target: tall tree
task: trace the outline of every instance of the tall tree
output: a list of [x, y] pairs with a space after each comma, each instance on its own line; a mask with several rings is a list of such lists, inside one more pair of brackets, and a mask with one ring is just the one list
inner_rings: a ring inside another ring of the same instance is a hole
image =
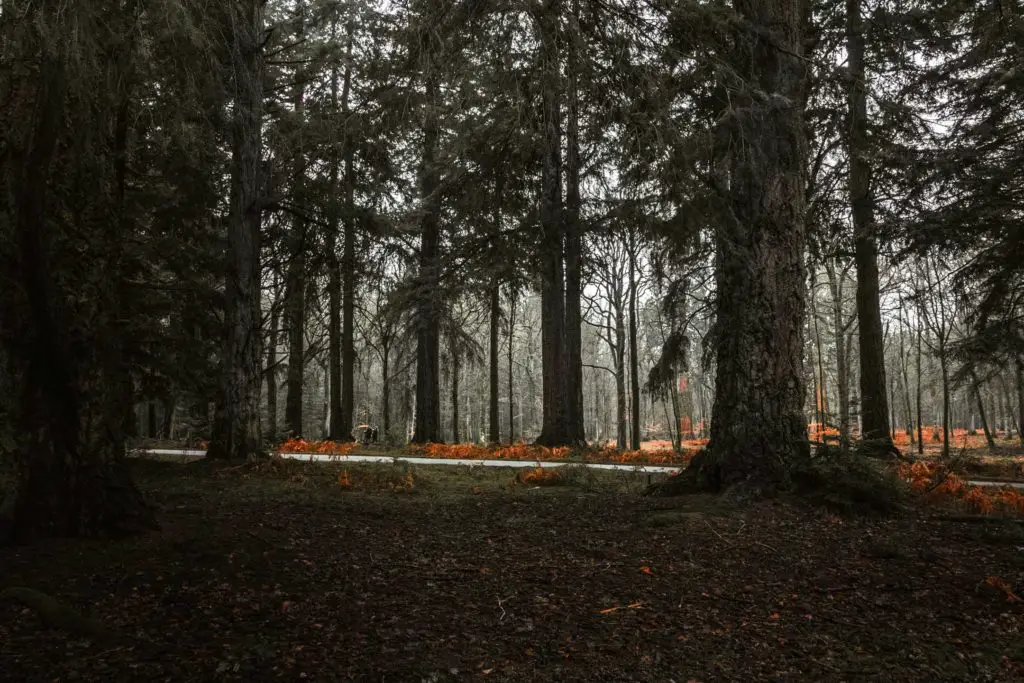
[[[291, 247], [287, 269], [287, 289], [285, 305], [288, 335], [288, 367], [286, 383], [285, 425], [292, 436], [297, 437], [303, 435], [303, 397], [305, 366], [306, 296], [307, 280], [306, 276], [308, 244], [307, 233], [307, 222], [300, 212], [293, 213], [290, 239]], [[293, 73], [292, 93], [292, 104], [296, 127], [292, 164], [292, 201], [297, 206], [304, 206], [306, 160], [303, 141], [305, 127], [304, 116], [305, 83], [306, 75], [300, 68]], [[295, 5], [296, 43], [305, 41], [306, 4], [300, 0]]]
[[886, 387], [884, 344], [880, 304], [877, 235], [872, 185], [871, 145], [868, 133], [867, 104], [867, 77], [865, 69], [865, 39], [862, 0], [846, 0], [846, 21], [848, 64], [848, 113], [847, 142], [849, 162], [849, 188], [854, 230], [855, 259], [857, 274], [857, 305], [860, 363], [860, 378], [862, 437], [865, 441], [880, 442], [880, 448], [872, 448], [876, 452], [894, 450], [891, 435]]
[[127, 390], [123, 327], [127, 224], [124, 208], [133, 75], [139, 5], [131, 4], [105, 24], [99, 21], [98, 3], [47, 2], [7, 3], [0, 21], [0, 39], [5, 47], [4, 61], [17, 66], [6, 70], [0, 88], [6, 106], [0, 116], [3, 154], [0, 158], [4, 200], [0, 207], [0, 374], [0, 419], [11, 424], [3, 449], [14, 454], [18, 478], [0, 507], [0, 534], [21, 542], [44, 536], [120, 535], [156, 526], [153, 515], [133, 485], [123, 464]]
[[356, 227], [355, 189], [357, 184], [355, 165], [355, 142], [350, 128], [351, 123], [352, 58], [354, 25], [351, 20], [346, 23], [346, 64], [342, 89], [341, 112], [344, 124], [343, 142], [344, 170], [344, 202], [343, 211], [344, 241], [342, 263], [342, 284], [343, 294], [342, 307], [341, 360], [342, 364], [340, 410], [336, 438], [347, 441], [352, 439], [355, 399], [354, 378], [357, 358], [355, 348], [356, 254], [355, 249]]
[[232, 100], [231, 138], [231, 199], [225, 269], [225, 331], [220, 382], [214, 427], [206, 457], [216, 459], [245, 459], [262, 451], [259, 404], [261, 381], [261, 305], [260, 258], [262, 198], [262, 170], [263, 54], [263, 0], [233, 0], [227, 9], [231, 38], [229, 68]]
[[809, 3], [804, 0], [735, 0], [733, 5], [744, 28], [737, 32], [733, 66], [738, 79], [719, 137], [719, 155], [729, 174], [718, 173], [716, 190], [730, 210], [716, 237], [716, 385], [709, 446], [694, 464], [696, 475], [707, 487], [720, 488], [740, 483], [762, 488], [786, 484], [792, 469], [810, 457], [804, 406], [803, 354], [805, 211], [807, 147], [803, 130], [807, 67], [802, 56]]

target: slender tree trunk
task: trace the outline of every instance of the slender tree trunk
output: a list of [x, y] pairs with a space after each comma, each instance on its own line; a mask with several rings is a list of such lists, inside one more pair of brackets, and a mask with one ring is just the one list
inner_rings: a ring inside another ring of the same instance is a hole
[[917, 429], [918, 438], [917, 445], [919, 455], [923, 455], [924, 449], [923, 424], [923, 417], [922, 406], [923, 402], [922, 379], [922, 331], [921, 322], [919, 318], [916, 334], [917, 334], [916, 345], [916, 407]]
[[451, 397], [452, 409], [452, 442], [457, 444], [461, 443], [459, 422], [460, 418], [459, 399], [459, 383], [460, 361], [458, 353], [452, 352], [452, 359]]
[[268, 334], [267, 367], [266, 371], [267, 395], [268, 425], [267, 434], [272, 441], [276, 440], [278, 435], [277, 408], [278, 389], [277, 380], [277, 363], [279, 316], [279, 296], [277, 276], [275, 274], [273, 287], [274, 291], [274, 299], [271, 305], [270, 327]]
[[493, 444], [500, 443], [499, 402], [499, 333], [501, 312], [500, 303], [500, 285], [496, 278], [491, 286], [490, 297], [489, 350], [489, 385], [488, 420], [489, 428], [488, 441]]
[[882, 442], [883, 448], [893, 449], [887, 403], [883, 333], [880, 306], [877, 237], [872, 190], [871, 150], [868, 135], [867, 104], [867, 86], [865, 68], [865, 43], [861, 0], [846, 0], [847, 18], [846, 29], [849, 79], [848, 92], [849, 117], [848, 134], [849, 168], [849, 188], [854, 228], [855, 260], [857, 275], [857, 307], [860, 359], [861, 440]]
[[346, 62], [342, 90], [342, 115], [346, 125], [343, 148], [345, 171], [345, 185], [343, 218], [344, 240], [342, 263], [343, 294], [342, 309], [342, 367], [339, 430], [338, 439], [351, 442], [352, 437], [355, 402], [354, 382], [356, 359], [354, 336], [355, 289], [357, 276], [356, 272], [355, 241], [356, 237], [354, 196], [356, 183], [354, 157], [354, 142], [348, 129], [350, 114], [350, 100], [352, 73], [352, 58], [354, 26], [351, 21], [346, 24]]
[[635, 230], [631, 229], [629, 234], [628, 255], [629, 288], [628, 292], [629, 300], [629, 362], [631, 413], [631, 450], [638, 451], [641, 447], [641, 435], [640, 431], [641, 415], [639, 372], [637, 292], [637, 250]]
[[438, 95], [437, 77], [430, 73], [426, 80], [426, 110], [424, 126], [423, 161], [421, 175], [421, 198], [424, 204], [421, 226], [417, 303], [417, 360], [415, 428], [412, 441], [416, 443], [441, 442], [440, 425], [440, 304], [438, 291], [440, 270], [440, 200], [438, 195], [440, 182], [436, 159], [440, 128], [434, 108]]
[[578, 0], [573, 0], [570, 18], [570, 27], [567, 43], [567, 124], [566, 139], [565, 286], [565, 346], [567, 370], [568, 426], [571, 441], [576, 444], [584, 444], [586, 440], [583, 412], [582, 320], [581, 307], [582, 285], [581, 281], [582, 239], [583, 226], [581, 218], [579, 124], [579, 99], [578, 86], [579, 54]]
[[390, 385], [391, 381], [390, 372], [390, 349], [389, 345], [383, 345], [381, 357], [382, 363], [382, 404], [383, 432], [385, 441], [390, 441]]
[[1017, 419], [1018, 435], [1021, 446], [1024, 447], [1024, 359], [1016, 358], [1016, 369], [1017, 401], [1018, 412]]
[[844, 330], [844, 323], [845, 313], [843, 309], [845, 270], [837, 272], [834, 264], [828, 263], [827, 269], [832, 297], [833, 332], [836, 349], [836, 365], [837, 371], [836, 382], [839, 401], [839, 424], [840, 440], [843, 448], [848, 448], [851, 441], [850, 427], [851, 423], [850, 378], [849, 360], [850, 356], [849, 348], [846, 343], [846, 334]]
[[150, 399], [147, 403], [147, 438], [152, 439], [157, 438], [158, 431], [157, 428], [156, 400]]
[[161, 437], [169, 440], [173, 438], [174, 422], [176, 403], [175, 397], [172, 393], [164, 399], [162, 403], [163, 411], [163, 419], [160, 431]]
[[[332, 144], [330, 154], [330, 175], [329, 179], [330, 195], [327, 200], [328, 226], [326, 230], [328, 275], [328, 346], [329, 406], [330, 422], [328, 432], [329, 439], [338, 441], [351, 439], [351, 427], [347, 433], [344, 428], [342, 396], [342, 375], [343, 371], [342, 352], [342, 292], [344, 288], [341, 265], [338, 253], [339, 220], [339, 196], [340, 157], [336, 146]], [[330, 96], [332, 112], [338, 112], [339, 71], [336, 64], [332, 69]], [[350, 81], [351, 59], [346, 59], [346, 80]], [[351, 36], [349, 32], [348, 46], [350, 51]], [[332, 23], [332, 39], [335, 31]]]
[[817, 356], [818, 382], [816, 397], [816, 404], [819, 416], [819, 430], [823, 433], [828, 421], [828, 401], [827, 384], [824, 366], [824, 357], [822, 345], [822, 336], [820, 330], [817, 309], [817, 299], [816, 295], [817, 285], [817, 266], [813, 265], [811, 274], [810, 301], [809, 311], [812, 318]]
[[629, 441], [629, 425], [627, 413], [626, 366], [625, 360], [626, 340], [626, 333], [623, 306], [621, 295], [617, 295], [613, 306], [615, 310], [615, 343], [612, 350], [615, 366], [616, 394], [617, 440], [617, 449], [624, 452], [627, 448]]
[[564, 224], [561, 175], [562, 171], [561, 153], [562, 141], [560, 106], [561, 96], [558, 23], [561, 1], [554, 0], [540, 10], [538, 21], [544, 74], [542, 91], [543, 151], [541, 182], [542, 192], [540, 216], [541, 309], [543, 398], [543, 425], [536, 443], [548, 446], [571, 445], [573, 441], [570, 425], [570, 405], [565, 326], [565, 278], [563, 258]]
[[942, 402], [942, 421], [943, 437], [942, 456], [948, 458], [950, 454], [951, 442], [951, 390], [948, 366], [948, 360], [944, 340], [940, 340], [939, 345], [939, 358], [941, 373], [943, 404]]
[[974, 393], [979, 414], [979, 418], [981, 421], [987, 445], [990, 450], [995, 450], [996, 444], [990, 428], [982, 394], [982, 386], [980, 381], [975, 373], [971, 371], [972, 387]]
[[[296, 213], [292, 218], [290, 241], [291, 249], [287, 273], [287, 290], [285, 307], [288, 333], [288, 366], [286, 380], [285, 424], [292, 437], [303, 436], [303, 402], [305, 363], [306, 280], [306, 221]], [[305, 155], [303, 146], [301, 121], [304, 116], [304, 76], [300, 69], [295, 69], [292, 102], [295, 116], [299, 118], [300, 124], [293, 161], [292, 178], [292, 189], [293, 203], [302, 207], [305, 190]], [[297, 0], [296, 11], [299, 21], [297, 36], [299, 42], [303, 41], [305, 4], [304, 0]]]
[[231, 4], [233, 35], [231, 51], [234, 95], [232, 129], [232, 175], [231, 210], [229, 219], [225, 295], [226, 306], [225, 315], [226, 329], [219, 396], [212, 437], [206, 457], [214, 459], [245, 459], [262, 451], [260, 427], [261, 341], [261, 315], [260, 258], [262, 117], [263, 103], [263, 61], [260, 47], [263, 36], [263, 3], [259, 0], [234, 0]]
[[514, 339], [516, 308], [516, 292], [514, 284], [510, 284], [508, 332], [508, 346], [507, 369], [508, 392], [509, 444], [515, 443], [514, 412], [514, 382], [513, 378], [514, 360]]
[[[736, 11], [751, 27], [735, 57], [737, 71], [749, 90], [736, 93], [732, 102], [739, 114], [722, 123], [718, 155], [731, 148], [729, 186], [717, 190], [730, 204], [730, 219], [717, 234], [716, 277], [717, 351], [715, 393], [709, 445], [692, 465], [699, 482], [714, 490], [739, 484], [768, 489], [788, 482], [792, 468], [805, 465], [810, 454], [804, 409], [803, 328], [805, 305], [805, 173], [807, 154], [803, 115], [808, 71], [802, 55], [808, 9], [805, 0], [734, 0]], [[753, 91], [772, 94], [770, 104], [752, 95]]]

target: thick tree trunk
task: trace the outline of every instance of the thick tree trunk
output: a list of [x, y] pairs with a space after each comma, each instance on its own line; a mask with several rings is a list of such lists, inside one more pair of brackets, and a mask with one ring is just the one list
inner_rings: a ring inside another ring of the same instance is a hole
[[[342, 313], [342, 367], [339, 430], [338, 440], [351, 441], [352, 437], [355, 402], [354, 382], [356, 358], [354, 336], [355, 289], [356, 285], [355, 228], [355, 205], [354, 198], [356, 181], [354, 159], [355, 151], [352, 136], [346, 127], [344, 138], [345, 187], [344, 202], [344, 247], [342, 263], [343, 292]], [[350, 111], [350, 101], [352, 70], [352, 57], [354, 25], [351, 21], [347, 24], [346, 63], [342, 92], [342, 115], [347, 127]]]
[[846, 0], [847, 18], [846, 29], [849, 79], [848, 90], [849, 121], [848, 126], [849, 188], [854, 229], [855, 261], [857, 273], [857, 308], [860, 358], [861, 439], [867, 441], [879, 441], [883, 450], [893, 450], [889, 420], [886, 386], [883, 333], [880, 306], [877, 236], [877, 225], [875, 221], [867, 114], [867, 88], [864, 57], [865, 43], [861, 0]]
[[562, 172], [561, 151], [562, 142], [560, 104], [560, 69], [558, 20], [561, 3], [555, 0], [541, 10], [538, 23], [543, 65], [543, 155], [541, 179], [542, 194], [540, 211], [541, 315], [542, 337], [543, 425], [536, 443], [547, 446], [571, 445], [574, 441], [570, 423], [570, 403], [565, 332], [564, 225], [561, 176]]
[[[118, 240], [123, 224], [117, 221], [116, 209], [110, 212], [108, 229], [87, 247], [98, 260], [79, 264], [97, 271], [86, 275], [90, 280], [101, 273], [116, 284], [93, 291], [98, 300], [83, 303], [77, 290], [81, 275], [57, 272], [57, 265], [80, 253], [77, 243], [86, 226], [68, 225], [66, 216], [52, 216], [47, 208], [61, 206], [64, 198], [52, 196], [76, 182], [74, 160], [58, 159], [61, 139], [72, 132], [65, 123], [73, 116], [63, 109], [69, 78], [60, 45], [69, 38], [58, 33], [66, 24], [57, 16], [68, 10], [57, 2], [41, 2], [25, 8], [26, 18], [18, 34], [5, 36], [5, 46], [35, 70], [12, 76], [17, 96], [0, 115], [0, 147], [4, 148], [0, 169], [4, 202], [0, 206], [0, 380], [9, 400], [6, 417], [11, 420], [8, 449], [17, 467], [17, 480], [0, 507], [0, 537], [22, 543], [49, 536], [117, 536], [156, 527], [154, 518], [123, 466], [125, 417], [130, 407], [124, 385], [124, 363], [117, 328], [121, 271]], [[100, 210], [117, 203], [108, 196], [94, 198]], [[55, 170], [72, 168], [64, 177], [54, 179]]]
[[169, 440], [173, 438], [174, 422], [176, 403], [175, 397], [172, 393], [162, 401], [163, 413], [163, 419], [160, 431], [161, 438]]
[[421, 198], [424, 204], [421, 225], [417, 303], [417, 362], [415, 428], [412, 442], [417, 443], [440, 442], [440, 294], [438, 290], [440, 283], [440, 199], [438, 195], [440, 181], [436, 158], [440, 132], [437, 116], [433, 109], [437, 99], [437, 77], [429, 74], [426, 81], [427, 114], [425, 114], [423, 159], [421, 174]]
[[582, 444], [586, 442], [585, 426], [583, 416], [582, 320], [581, 307], [582, 285], [582, 238], [583, 226], [581, 218], [579, 126], [579, 103], [578, 82], [579, 60], [578, 0], [573, 0], [568, 37], [567, 62], [567, 87], [568, 91], [566, 144], [565, 281], [565, 341], [569, 434], [573, 443]]
[[260, 47], [263, 35], [263, 3], [258, 0], [235, 0], [231, 6], [233, 32], [231, 49], [235, 98], [233, 105], [232, 136], [232, 174], [231, 211], [229, 221], [225, 292], [225, 314], [226, 332], [221, 362], [222, 369], [214, 428], [207, 457], [215, 459], [245, 459], [263, 450], [260, 429], [261, 341], [260, 233], [261, 213], [261, 173], [263, 86], [263, 61]]
[[490, 290], [489, 352], [489, 385], [488, 420], [489, 428], [488, 441], [493, 444], [500, 443], [499, 404], [499, 333], [501, 312], [500, 301], [500, 286], [496, 278]]
[[[792, 468], [804, 465], [810, 457], [804, 412], [803, 327], [805, 304], [805, 172], [807, 155], [803, 116], [807, 75], [802, 53], [807, 8], [804, 0], [735, 0], [734, 7], [753, 28], [742, 37], [748, 44], [737, 52], [737, 70], [749, 89], [736, 94], [727, 130], [732, 140], [730, 186], [718, 188], [730, 203], [731, 218], [720, 230], [717, 241], [716, 272], [717, 352], [715, 393], [709, 446], [694, 464], [699, 481], [713, 490], [740, 484], [760, 489], [788, 484]], [[771, 93], [770, 102], [754, 96], [752, 92]]]

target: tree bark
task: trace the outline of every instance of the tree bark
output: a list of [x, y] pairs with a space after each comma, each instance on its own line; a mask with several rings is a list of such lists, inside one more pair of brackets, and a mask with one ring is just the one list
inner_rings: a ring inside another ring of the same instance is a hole
[[[338, 196], [340, 192], [339, 181], [341, 160], [336, 145], [332, 144], [329, 156], [330, 162], [329, 183], [330, 195], [327, 201], [328, 223], [326, 238], [328, 274], [328, 342], [329, 408], [330, 419], [327, 438], [336, 441], [351, 439], [351, 427], [346, 435], [344, 428], [342, 397], [343, 354], [342, 349], [342, 294], [344, 286], [338, 248], [340, 216]], [[336, 64], [331, 73], [330, 99], [332, 112], [338, 112], [339, 71]], [[346, 58], [346, 75], [350, 81], [351, 60]], [[351, 32], [346, 45], [351, 45]], [[332, 23], [332, 40], [335, 29]], [[346, 144], [344, 135], [342, 145]]]
[[507, 366], [508, 378], [508, 390], [509, 442], [511, 445], [515, 440], [514, 415], [514, 377], [513, 373], [514, 367], [514, 335], [516, 311], [516, 292], [514, 284], [510, 284], [508, 332]]
[[1024, 360], [1018, 357], [1015, 364], [1016, 368], [1017, 402], [1018, 413], [1017, 417], [1018, 435], [1021, 446], [1024, 447]]
[[[3, 406], [11, 423], [9, 450], [18, 469], [15, 483], [0, 507], [0, 537], [21, 543], [52, 536], [118, 536], [156, 527], [154, 516], [134, 486], [123, 463], [128, 393], [124, 389], [125, 372], [118, 327], [122, 271], [120, 244], [124, 223], [118, 220], [117, 199], [110, 194], [93, 198], [109, 223], [100, 229], [52, 211], [65, 200], [57, 195], [67, 187], [90, 182], [75, 158], [60, 158], [63, 137], [78, 134], [67, 125], [83, 112], [65, 110], [65, 99], [74, 81], [67, 64], [106, 57], [96, 54], [76, 54], [71, 61], [65, 53], [64, 12], [74, 12], [59, 2], [45, 1], [28, 5], [18, 31], [3, 36], [4, 44], [27, 67], [25, 72], [13, 74], [8, 81], [18, 96], [7, 98], [6, 107], [0, 114], [0, 171], [4, 201], [0, 205], [0, 380], [10, 404]], [[83, 301], [78, 286], [82, 274], [59, 272], [58, 266], [81, 252], [77, 244], [87, 232], [94, 239], [80, 267], [98, 270], [85, 276], [90, 279], [102, 274], [113, 286], [96, 288], [93, 301]], [[99, 182], [116, 186], [115, 179], [107, 175]], [[63, 177], [56, 177], [56, 171], [70, 168]], [[100, 146], [98, 154], [110, 153]]]
[[268, 421], [267, 434], [272, 441], [277, 439], [278, 433], [278, 405], [277, 401], [278, 397], [277, 371], [278, 331], [280, 315], [279, 310], [279, 293], [277, 275], [274, 275], [274, 299], [271, 305], [270, 327], [268, 334], [267, 366], [266, 371]]
[[423, 202], [417, 300], [417, 363], [415, 426], [412, 442], [417, 443], [440, 442], [440, 295], [438, 290], [440, 282], [440, 222], [439, 173], [436, 160], [440, 129], [435, 108], [438, 96], [437, 77], [430, 73], [426, 80], [426, 110], [424, 124], [424, 143], [421, 176], [421, 198]]
[[452, 360], [451, 395], [452, 411], [452, 442], [457, 444], [461, 442], [460, 435], [460, 426], [459, 421], [460, 417], [459, 402], [459, 382], [460, 360], [457, 352], [452, 352]]
[[[304, 431], [303, 422], [303, 399], [305, 364], [306, 280], [306, 222], [299, 214], [293, 214], [290, 239], [291, 250], [287, 274], [286, 314], [288, 331], [288, 370], [286, 380], [285, 424], [292, 437], [301, 437]], [[293, 204], [302, 207], [305, 190], [305, 163], [301, 122], [293, 158], [292, 186]], [[304, 75], [297, 68], [294, 75], [292, 102], [295, 115], [301, 120], [304, 115]], [[299, 19], [296, 41], [303, 41], [305, 0], [297, 0], [296, 13]]]
[[631, 228], [629, 233], [628, 258], [629, 287], [628, 291], [629, 301], [629, 360], [631, 419], [631, 450], [638, 451], [641, 447], [640, 418], [641, 408], [640, 399], [638, 335], [637, 289], [636, 272], [637, 249], [635, 229]]
[[923, 455], [924, 449], [923, 426], [923, 416], [922, 407], [923, 401], [922, 378], [922, 324], [919, 316], [917, 329], [916, 350], [916, 411], [917, 431], [918, 437], [917, 444], [918, 454]]
[[861, 0], [846, 0], [847, 20], [847, 45], [849, 80], [848, 98], [849, 114], [848, 134], [849, 188], [854, 229], [855, 261], [857, 273], [857, 306], [860, 362], [861, 440], [882, 442], [882, 448], [893, 450], [887, 400], [883, 332], [880, 305], [877, 237], [870, 157], [871, 152], [868, 134], [867, 107], [867, 87], [864, 56], [865, 43]]
[[[698, 481], [712, 490], [738, 485], [768, 489], [788, 484], [792, 469], [806, 464], [810, 454], [804, 406], [803, 353], [803, 325], [805, 306], [805, 181], [807, 150], [803, 119], [807, 74], [802, 52], [808, 9], [804, 0], [734, 0], [735, 9], [752, 28], [741, 36], [746, 44], [736, 52], [736, 70], [748, 85], [734, 97], [731, 113], [719, 140], [719, 154], [731, 148], [729, 186], [717, 190], [729, 205], [730, 215], [717, 234], [716, 275], [717, 350], [716, 379], [709, 446], [693, 464]], [[771, 94], [770, 104], [754, 96], [754, 92]]]
[[355, 289], [357, 276], [356, 271], [355, 242], [356, 237], [354, 196], [356, 183], [354, 157], [354, 143], [348, 128], [350, 113], [350, 100], [352, 73], [352, 57], [354, 25], [351, 21], [347, 23], [346, 62], [342, 91], [342, 113], [345, 124], [344, 143], [345, 185], [343, 221], [344, 231], [344, 247], [342, 263], [343, 290], [342, 315], [342, 360], [341, 403], [338, 439], [351, 442], [352, 436], [355, 403], [354, 381], [356, 358], [354, 336]]
[[500, 282], [495, 278], [490, 291], [489, 352], [489, 387], [488, 418], [489, 428], [488, 441], [492, 444], [500, 443], [499, 402], [499, 333], [501, 313], [500, 300]]
[[975, 372], [971, 372], [972, 387], [975, 397], [980, 419], [982, 424], [983, 430], [987, 445], [990, 450], [995, 450], [996, 444], [992, 432], [990, 428], [981, 390], [982, 386], [980, 381]]
[[225, 293], [225, 315], [226, 331], [221, 362], [222, 369], [214, 428], [206, 458], [238, 460], [260, 453], [262, 446], [259, 403], [261, 379], [260, 345], [261, 339], [260, 236], [261, 211], [260, 207], [263, 91], [263, 61], [261, 51], [263, 27], [263, 3], [258, 0], [235, 0], [231, 5], [233, 35], [231, 49], [233, 84], [231, 211], [229, 216]]
[[562, 2], [554, 0], [540, 10], [538, 25], [543, 67], [542, 105], [543, 137], [543, 155], [541, 179], [542, 194], [540, 211], [541, 315], [542, 336], [543, 424], [537, 443], [546, 446], [560, 446], [573, 444], [573, 437], [570, 427], [570, 404], [565, 331], [564, 225], [561, 176], [562, 172], [561, 149], [562, 144], [560, 102], [560, 70], [558, 22]]
[[578, 80], [579, 76], [579, 53], [578, 0], [572, 1], [567, 52], [567, 116], [565, 177], [566, 181], [565, 230], [565, 328], [567, 413], [569, 437], [573, 443], [584, 444], [586, 440], [584, 419], [581, 298], [582, 294], [582, 230], [580, 182], [579, 107]]

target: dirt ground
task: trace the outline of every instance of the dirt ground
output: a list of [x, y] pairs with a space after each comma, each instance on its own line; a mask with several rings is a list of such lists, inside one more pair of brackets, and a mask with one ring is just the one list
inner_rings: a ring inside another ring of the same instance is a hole
[[8, 601], [0, 605], [0, 678], [11, 681], [261, 681], [266, 680], [457, 681], [1024, 681], [1024, 605], [1015, 595], [1024, 588], [1024, 529], [1018, 524], [945, 521], [936, 509], [916, 510], [895, 518], [844, 518], [784, 500], [741, 507], [703, 496], [668, 499], [640, 496], [647, 477], [567, 470], [567, 485], [538, 488], [513, 484], [516, 474], [506, 469], [351, 467], [285, 462], [253, 468], [141, 461], [133, 464], [137, 479], [161, 512], [162, 532], [122, 542], [54, 541], [27, 548], [0, 548], [1, 587], [24, 586], [46, 592], [125, 636], [113, 645], [47, 628], [33, 611]]

